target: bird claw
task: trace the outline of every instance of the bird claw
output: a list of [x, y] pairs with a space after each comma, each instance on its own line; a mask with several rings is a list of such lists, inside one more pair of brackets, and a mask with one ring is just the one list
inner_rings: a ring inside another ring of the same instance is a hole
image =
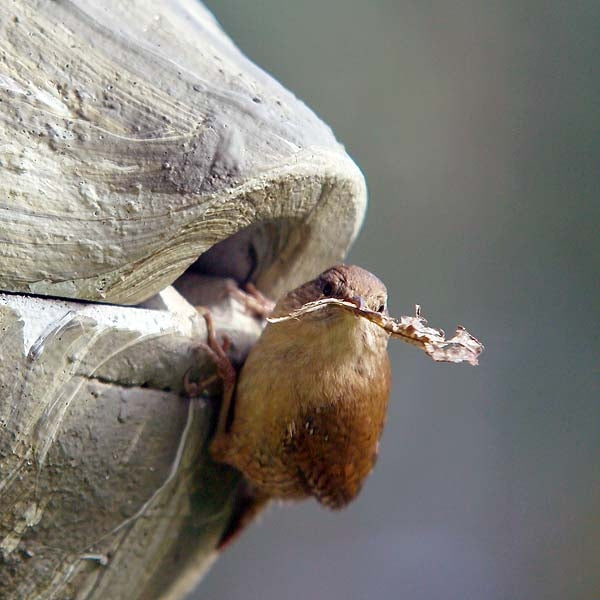
[[190, 372], [192, 371], [192, 367], [189, 368], [184, 375], [183, 386], [186, 395], [191, 398], [199, 398], [205, 390], [211, 385], [217, 381], [220, 375], [216, 374], [212, 375], [198, 382], [190, 381]]
[[237, 379], [237, 372], [228, 355], [232, 342], [229, 336], [223, 334], [221, 343], [217, 338], [213, 319], [209, 310], [200, 306], [198, 310], [204, 318], [207, 330], [207, 343], [201, 342], [196, 345], [195, 350], [209, 356], [216, 366], [216, 373], [199, 382], [193, 382], [189, 380], [190, 369], [185, 373], [183, 385], [187, 395], [194, 398], [201, 395], [208, 387], [221, 378], [223, 385], [223, 401], [217, 431], [224, 431]]
[[271, 314], [275, 306], [275, 302], [266, 297], [253, 283], [247, 283], [242, 290], [235, 281], [231, 280], [227, 284], [227, 290], [231, 296], [244, 306], [246, 312], [256, 318], [264, 319]]

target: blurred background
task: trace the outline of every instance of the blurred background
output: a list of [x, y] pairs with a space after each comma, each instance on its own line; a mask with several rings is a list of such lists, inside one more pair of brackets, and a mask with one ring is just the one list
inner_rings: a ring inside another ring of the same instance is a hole
[[600, 56], [600, 4], [595, 0], [575, 2], [466, 1], [338, 0], [277, 1], [207, 0], [207, 4], [242, 51], [299, 96], [330, 126], [366, 175], [371, 200], [365, 224], [348, 260], [371, 269], [387, 283], [393, 315], [410, 314], [418, 301], [432, 324], [450, 331], [460, 322], [487, 345], [479, 367], [435, 364], [418, 351], [396, 341], [391, 343], [394, 383], [389, 417], [377, 466], [358, 500], [342, 513], [330, 513], [313, 502], [273, 508], [218, 560], [194, 598], [239, 600], [400, 598], [409, 600], [452, 599], [600, 599]]

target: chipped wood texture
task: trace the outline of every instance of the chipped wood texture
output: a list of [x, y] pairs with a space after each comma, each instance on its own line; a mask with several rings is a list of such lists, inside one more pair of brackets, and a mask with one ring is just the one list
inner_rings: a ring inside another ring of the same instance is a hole
[[[238, 476], [232, 469], [211, 462], [205, 451], [216, 408], [210, 402], [186, 400], [179, 395], [184, 372], [195, 363], [193, 345], [205, 335], [204, 321], [170, 288], [159, 298], [165, 311], [85, 304], [0, 294], [0, 598], [179, 598], [194, 584], [215, 557], [214, 548], [232, 513]], [[232, 301], [214, 307], [217, 325], [226, 328], [235, 341], [238, 360], [244, 355], [261, 331], [256, 321], [237, 313]], [[205, 365], [205, 374], [213, 365]]]
[[257, 282], [262, 289], [275, 295], [311, 277], [342, 257], [355, 236], [364, 213], [366, 198], [363, 176], [325, 125], [301, 102], [241, 54], [202, 5], [195, 0], [18, 1], [0, 0], [0, 231], [0, 290], [136, 304], [169, 285], [207, 249], [247, 227], [251, 231], [227, 248], [216, 271]]
[[[205, 450], [214, 417], [214, 406], [185, 401], [179, 396], [183, 375], [194, 361], [190, 347], [205, 334], [203, 322], [170, 283], [191, 302], [215, 305], [218, 325], [229, 330], [240, 360], [259, 334], [258, 324], [240, 313], [207, 275], [233, 277], [239, 282], [252, 281], [272, 297], [313, 276], [342, 257], [358, 231], [367, 202], [363, 176], [325, 125], [300, 101], [242, 55], [197, 0], [0, 1], [0, 291], [13, 292], [0, 296], [0, 598], [182, 598], [215, 556], [214, 548], [236, 502], [237, 474], [207, 459]], [[116, 305], [145, 303], [160, 311], [22, 296], [18, 293], [107, 302]]]

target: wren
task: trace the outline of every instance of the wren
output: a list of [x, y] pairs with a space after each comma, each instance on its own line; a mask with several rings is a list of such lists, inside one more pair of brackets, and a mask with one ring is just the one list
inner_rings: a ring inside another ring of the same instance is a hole
[[[228, 464], [241, 471], [250, 486], [252, 498], [250, 513], [269, 499], [298, 500], [312, 496], [328, 508], [341, 509], [355, 498], [374, 465], [386, 416], [391, 377], [387, 347], [389, 334], [376, 324], [348, 312], [329, 307], [282, 323], [268, 323], [251, 351], [237, 378], [224, 350], [217, 342], [211, 320], [207, 318], [210, 350], [224, 383], [224, 397], [215, 435], [210, 446], [210, 452], [214, 460]], [[339, 298], [387, 315], [387, 291], [383, 283], [372, 273], [357, 266], [337, 265], [285, 295], [274, 307], [272, 316], [285, 315], [309, 302], [328, 297]]]

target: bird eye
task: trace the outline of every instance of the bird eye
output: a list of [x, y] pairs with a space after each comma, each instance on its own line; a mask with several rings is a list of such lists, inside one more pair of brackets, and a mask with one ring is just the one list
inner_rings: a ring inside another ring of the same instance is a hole
[[329, 282], [324, 282], [322, 286], [322, 291], [325, 296], [329, 296], [331, 295], [333, 291], [333, 287], [331, 283]]
[[383, 313], [385, 309], [385, 305], [383, 304], [382, 304], [378, 307], [377, 312], [382, 313]]

